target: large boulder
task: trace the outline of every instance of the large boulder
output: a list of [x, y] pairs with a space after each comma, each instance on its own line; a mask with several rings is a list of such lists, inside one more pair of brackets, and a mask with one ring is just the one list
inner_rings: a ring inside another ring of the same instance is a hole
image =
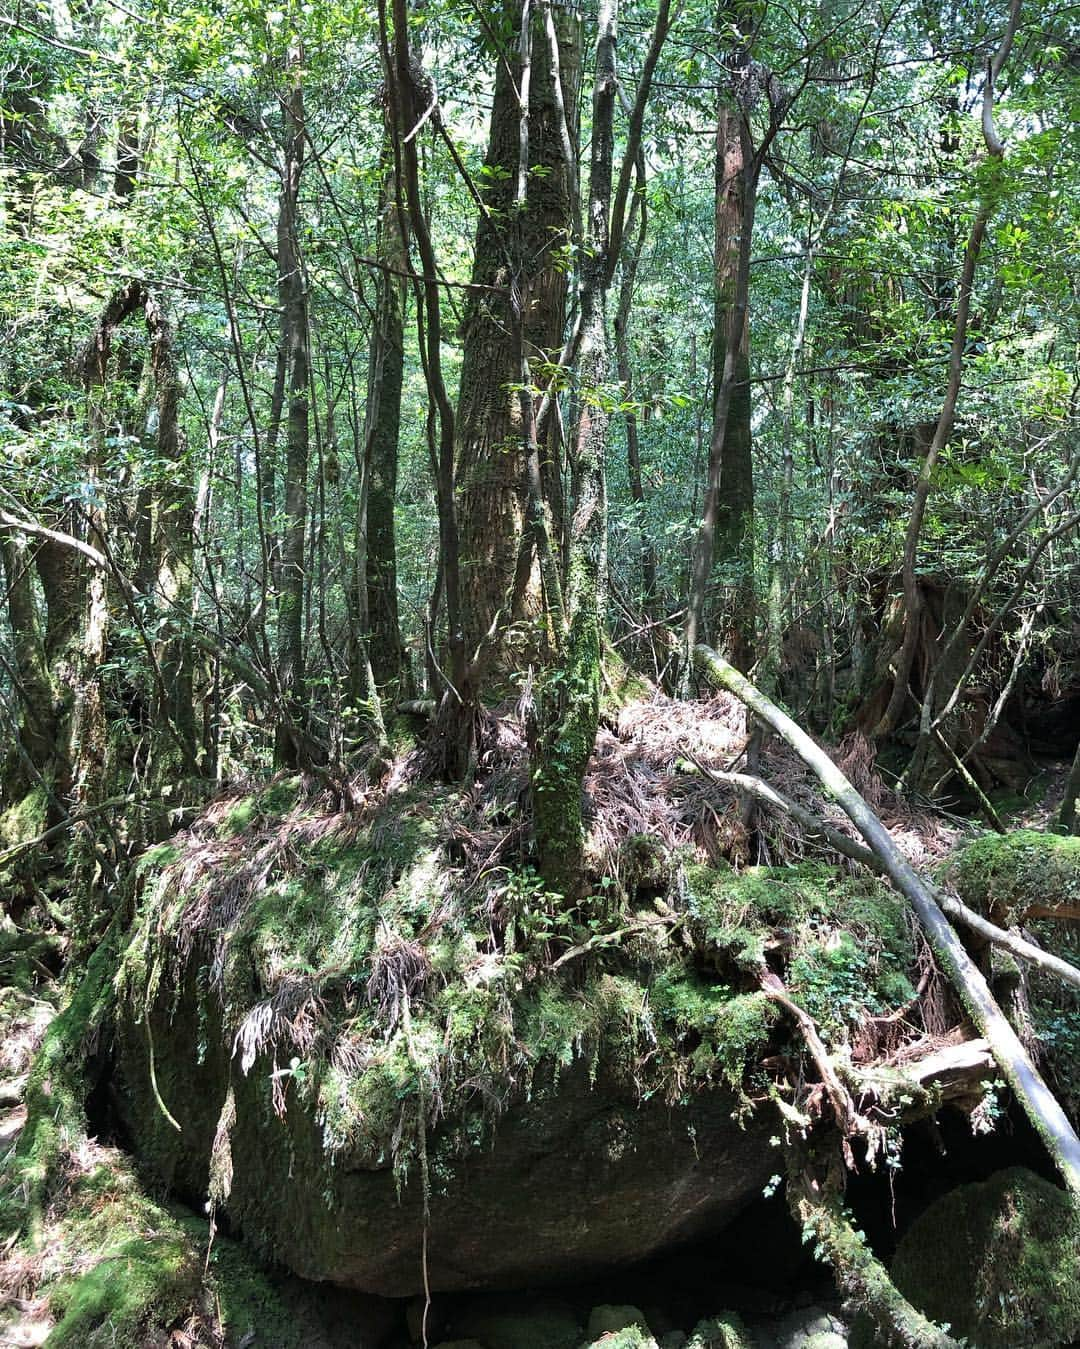
[[[768, 1139], [775, 1126], [765, 1113], [746, 1120], [733, 1090], [718, 1085], [695, 1093], [676, 1109], [657, 1098], [639, 1101], [633, 1083], [607, 1071], [593, 1080], [588, 1063], [580, 1061], [545, 1075], [493, 1125], [477, 1131], [472, 1146], [460, 1119], [437, 1129], [426, 1139], [429, 1204], [427, 1271], [432, 1290], [510, 1287], [575, 1276], [643, 1259], [665, 1247], [721, 1229], [761, 1190], [776, 1164]], [[424, 1186], [420, 1166], [413, 1165], [399, 1188], [389, 1149], [380, 1161], [361, 1149], [332, 1153], [324, 1146], [323, 1127], [293, 1084], [286, 1086], [284, 1116], [274, 1113], [273, 1058], [261, 1054], [245, 1076], [232, 1054], [232, 1045], [189, 976], [177, 999], [161, 996], [145, 1024], [123, 1023], [114, 1105], [144, 1164], [156, 1179], [201, 1205], [215, 1173], [232, 1171], [223, 1210], [229, 1223], [266, 1254], [300, 1275], [386, 1296], [415, 1295], [423, 1290]], [[233, 1114], [225, 1155], [219, 1125]]]
[[[909, 1228], [897, 1249], [891, 1272], [898, 1289], [929, 1318], [950, 1325], [952, 1335], [982, 1349], [1055, 1349], [1080, 1337], [1080, 1213], [1064, 1191], [1019, 1166], [996, 1173], [986, 1181], [957, 1187], [933, 1203]], [[850, 1343], [867, 1349], [878, 1341], [864, 1317], [859, 1317]]]
[[750, 1104], [756, 1067], [781, 1035], [776, 1004], [757, 986], [757, 966], [779, 927], [789, 959], [791, 987], [829, 1036], [842, 1044], [867, 1017], [909, 1000], [913, 950], [902, 914], [876, 885], [819, 865], [742, 873], [694, 868], [659, 909], [619, 881], [571, 908], [527, 866], [496, 865], [517, 800], [492, 800], [479, 812], [472, 797], [421, 782], [388, 790], [372, 810], [341, 813], [286, 779], [249, 798], [222, 798], [189, 832], [149, 853], [117, 984], [115, 1108], [146, 1169], [194, 1203], [212, 1202], [220, 1219], [299, 1275], [385, 1296], [408, 1296], [430, 1289], [503, 1288], [590, 1274], [720, 1230], [777, 1171], [773, 1109]]

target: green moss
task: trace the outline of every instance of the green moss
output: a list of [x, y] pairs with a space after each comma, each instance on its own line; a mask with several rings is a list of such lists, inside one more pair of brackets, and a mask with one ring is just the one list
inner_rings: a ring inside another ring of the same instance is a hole
[[650, 991], [650, 1005], [658, 1036], [658, 1047], [668, 1059], [685, 1058], [694, 1076], [707, 1080], [718, 1068], [729, 1084], [737, 1087], [768, 1039], [771, 1027], [776, 1019], [776, 1006], [761, 992], [738, 994], [726, 985], [708, 982], [693, 971], [677, 968], [661, 973]]
[[143, 1233], [112, 1243], [86, 1273], [61, 1281], [49, 1294], [50, 1310], [58, 1319], [46, 1342], [47, 1349], [83, 1349], [145, 1342], [145, 1333], [152, 1324], [165, 1330], [179, 1322], [190, 1307], [200, 1285], [201, 1271], [197, 1253], [179, 1230]]
[[113, 995], [112, 980], [119, 940], [115, 924], [91, 957], [84, 976], [67, 1005], [50, 1024], [30, 1074], [25, 1093], [27, 1120], [16, 1147], [14, 1170], [26, 1202], [32, 1242], [40, 1241], [43, 1207], [51, 1187], [62, 1167], [70, 1144], [79, 1139], [85, 1127], [84, 1103], [90, 1087], [86, 1045], [110, 1013]]
[[932, 1319], [949, 1323], [954, 1333], [983, 1349], [1049, 1349], [1080, 1337], [1080, 1281], [1076, 1280], [1080, 1251], [1080, 1215], [1065, 1193], [1021, 1167], [994, 1174], [987, 1182], [962, 1186], [939, 1199], [909, 1228], [898, 1248], [891, 1273], [900, 1291]]
[[735, 1313], [726, 1312], [697, 1324], [687, 1343], [686, 1349], [753, 1349], [754, 1339], [739, 1316]]
[[781, 939], [786, 950], [789, 989], [832, 1040], [841, 1040], [868, 1015], [878, 1015], [915, 997], [907, 972], [915, 964], [912, 937], [905, 909], [882, 883], [872, 877], [852, 876], [819, 862], [781, 868], [751, 867], [739, 872], [730, 868], [688, 867], [689, 911], [703, 939], [717, 949], [735, 969], [758, 970], [764, 961], [766, 944]]
[[210, 1272], [215, 1304], [221, 1327], [230, 1345], [252, 1343], [267, 1349], [303, 1349], [308, 1342], [308, 1327], [298, 1322], [295, 1315], [266, 1274], [242, 1247], [226, 1238], [217, 1237], [211, 1251]]
[[252, 795], [240, 799], [230, 805], [222, 821], [219, 831], [223, 837], [234, 837], [248, 828], [257, 815], [256, 797]]
[[1020, 829], [1004, 836], [990, 835], [975, 840], [959, 852], [950, 865], [950, 876], [962, 900], [1002, 925], [1011, 926], [1021, 921], [1031, 909], [1080, 908], [1080, 837], [1069, 837]]
[[27, 794], [0, 813], [0, 850], [29, 842], [46, 830], [48, 801], [44, 786], [35, 786]]

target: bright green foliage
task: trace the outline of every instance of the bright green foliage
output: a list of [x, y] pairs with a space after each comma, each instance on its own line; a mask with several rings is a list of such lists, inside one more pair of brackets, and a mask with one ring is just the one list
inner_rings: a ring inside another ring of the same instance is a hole
[[720, 1315], [701, 1322], [695, 1327], [687, 1344], [687, 1349], [751, 1349], [754, 1342], [749, 1332], [739, 1316], [734, 1313], [721, 1313]]
[[907, 975], [914, 961], [910, 919], [893, 893], [873, 877], [851, 876], [819, 863], [804, 863], [784, 868], [748, 868], [742, 872], [690, 867], [691, 910], [705, 936], [740, 967], [760, 967], [767, 942], [779, 934], [784, 941], [788, 988], [830, 1038], [841, 1042], [869, 1015], [879, 1014], [912, 1000], [915, 991]]
[[983, 1349], [1053, 1349], [1080, 1336], [1080, 1284], [1075, 1276], [1080, 1258], [1080, 1215], [1063, 1191], [1020, 1167], [998, 1173], [985, 1182], [962, 1186], [939, 1199], [910, 1227], [898, 1249], [891, 1272], [899, 1289], [932, 1319], [950, 1322], [954, 1334]]

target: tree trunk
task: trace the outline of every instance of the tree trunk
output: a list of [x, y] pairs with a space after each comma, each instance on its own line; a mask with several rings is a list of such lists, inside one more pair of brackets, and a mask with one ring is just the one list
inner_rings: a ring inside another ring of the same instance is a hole
[[613, 171], [616, 52], [617, 0], [601, 0], [598, 19], [589, 193], [588, 246], [580, 292], [579, 382], [582, 394], [571, 464], [574, 499], [565, 603], [568, 629], [559, 654], [540, 684], [536, 727], [532, 736], [532, 798], [539, 869], [548, 887], [574, 904], [584, 897], [585, 887], [582, 781], [594, 747], [599, 718], [601, 670], [601, 630], [607, 542], [606, 456], [609, 413], [595, 394], [606, 378], [609, 360], [606, 326], [606, 301], [610, 283], [609, 220]]
[[155, 649], [160, 678], [156, 680], [153, 725], [159, 728], [164, 718], [176, 731], [174, 746], [185, 762], [177, 765], [175, 754], [162, 756], [157, 777], [162, 781], [178, 767], [189, 771], [195, 764], [197, 739], [193, 654], [189, 636], [193, 602], [194, 495], [182, 447], [178, 415], [179, 385], [171, 330], [157, 297], [147, 295], [144, 308], [150, 344], [150, 363], [154, 386], [157, 420], [156, 450], [164, 480], [154, 499], [152, 549], [155, 566], [154, 599], [162, 619], [163, 638]]
[[1074, 833], [1077, 813], [1077, 800], [1080, 795], [1080, 746], [1078, 744], [1065, 785], [1062, 801], [1057, 820], [1057, 831], [1064, 834]]
[[[581, 68], [581, 22], [569, 8], [559, 7], [552, 16], [557, 32], [559, 91], [540, 9], [521, 0], [505, 0], [515, 39], [497, 66], [486, 166], [488, 176], [477, 232], [472, 280], [479, 289], [470, 293], [463, 326], [463, 355], [457, 415], [457, 475], [460, 486], [460, 534], [463, 614], [467, 652], [471, 658], [500, 614], [502, 627], [510, 620], [526, 513], [525, 460], [527, 434], [517, 389], [522, 379], [522, 356], [537, 368], [533, 381], [541, 380], [539, 363], [556, 359], [563, 341], [568, 273], [566, 253], [573, 231], [575, 163], [567, 164], [563, 112], [570, 120], [569, 135], [577, 137], [573, 120]], [[515, 201], [522, 148], [522, 10], [529, 21], [524, 49], [533, 53], [529, 63], [525, 190], [524, 201]], [[518, 352], [508, 336], [518, 326], [525, 352]], [[558, 475], [558, 466], [548, 463], [545, 476]], [[513, 305], [521, 312], [520, 324], [514, 324]]]
[[725, 644], [736, 664], [746, 669], [752, 659], [754, 626], [752, 545], [753, 472], [751, 459], [748, 308], [751, 248], [760, 162], [750, 145], [748, 128], [738, 107], [721, 106], [717, 134], [716, 191], [715, 292], [713, 360], [715, 398], [712, 436], [701, 523], [694, 543], [686, 640], [689, 657], [707, 621], [709, 584], [715, 560], [733, 561], [738, 568], [739, 581], [729, 609]]
[[[365, 576], [369, 630], [368, 644], [374, 681], [379, 688], [387, 688], [392, 701], [401, 680], [404, 660], [399, 623], [394, 509], [397, 483], [399, 433], [404, 363], [404, 284], [401, 276], [385, 270], [378, 276], [375, 327], [369, 357], [366, 421], [366, 510], [363, 528], [366, 540]], [[385, 172], [383, 197], [378, 229], [379, 258], [397, 273], [405, 271], [404, 246], [389, 154], [384, 152]]]
[[304, 722], [304, 612], [306, 535], [308, 511], [309, 406], [310, 348], [307, 292], [298, 239], [300, 181], [305, 155], [304, 100], [299, 68], [304, 58], [298, 45], [290, 53], [292, 84], [284, 104], [286, 127], [278, 225], [278, 256], [282, 343], [288, 359], [288, 400], [284, 500], [284, 523], [278, 604], [278, 646], [277, 679], [282, 699], [284, 724], [277, 727], [275, 760], [280, 766], [297, 767], [302, 757], [302, 729]]

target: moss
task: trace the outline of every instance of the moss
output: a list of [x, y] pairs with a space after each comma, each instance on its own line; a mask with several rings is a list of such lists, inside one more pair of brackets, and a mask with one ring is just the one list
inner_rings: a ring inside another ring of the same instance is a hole
[[596, 615], [583, 603], [574, 615], [567, 641], [565, 660], [550, 669], [538, 692], [539, 737], [533, 760], [532, 790], [534, 825], [539, 871], [550, 890], [575, 903], [583, 897], [585, 886], [583, 847], [582, 783], [595, 743], [599, 723], [601, 686], [600, 635]]
[[297, 806], [300, 797], [302, 782], [299, 775], [293, 774], [279, 777], [260, 790], [228, 800], [218, 822], [217, 831], [220, 838], [231, 838], [240, 835], [262, 820], [285, 816]]
[[959, 1187], [932, 1204], [909, 1229], [898, 1247], [891, 1274], [900, 1290], [932, 1319], [949, 1322], [953, 1332], [984, 1349], [1049, 1349], [1080, 1337], [1080, 1283], [1076, 1277], [1080, 1253], [1080, 1214], [1064, 1192], [1021, 1167], [994, 1174], [988, 1181]]
[[590, 1342], [589, 1349], [656, 1349], [656, 1341], [649, 1331], [638, 1325], [634, 1325], [611, 1332], [607, 1332]]
[[308, 1342], [307, 1327], [297, 1322], [294, 1314], [271, 1280], [246, 1251], [235, 1242], [218, 1236], [211, 1250], [209, 1270], [220, 1324], [229, 1344], [239, 1345], [251, 1342], [265, 1349], [303, 1349]]
[[89, 960], [85, 974], [67, 1005], [49, 1025], [26, 1086], [27, 1119], [16, 1149], [13, 1169], [27, 1199], [27, 1214], [33, 1242], [40, 1241], [44, 1203], [66, 1157], [69, 1146], [77, 1142], [85, 1127], [84, 1103], [90, 1088], [90, 1073], [86, 1046], [112, 1009], [112, 978], [119, 942], [115, 923]]
[[726, 1312], [698, 1323], [695, 1327], [686, 1345], [686, 1349], [753, 1349], [754, 1339], [739, 1316], [735, 1313]]
[[950, 864], [950, 877], [963, 901], [1003, 926], [1017, 925], [1033, 909], [1051, 911], [1061, 908], [1080, 909], [1080, 837], [1069, 837], [1020, 829], [1004, 836], [990, 835], [975, 840], [960, 851]]
[[0, 814], [0, 850], [26, 843], [43, 833], [47, 825], [48, 800], [44, 786], [35, 786], [25, 795]]
[[915, 997], [907, 972], [915, 962], [909, 921], [904, 908], [883, 884], [873, 877], [851, 876], [821, 863], [804, 863], [784, 868], [751, 867], [739, 872], [730, 868], [688, 867], [689, 911], [702, 940], [718, 950], [735, 969], [758, 970], [764, 960], [767, 945], [780, 939], [787, 951], [788, 987], [831, 1040], [841, 1041], [869, 1015], [878, 1015]]
[[149, 1342], [148, 1329], [152, 1325], [166, 1330], [183, 1319], [199, 1289], [202, 1274], [197, 1253], [179, 1229], [173, 1231], [144, 1233], [111, 1244], [87, 1272], [60, 1282], [49, 1294], [50, 1312], [58, 1318], [46, 1342], [47, 1349], [82, 1349]]
[[718, 1066], [728, 1083], [737, 1087], [766, 1042], [777, 1015], [775, 1005], [761, 992], [738, 994], [726, 985], [708, 982], [691, 970], [675, 969], [660, 974], [650, 992], [650, 1004], [654, 1022], [658, 1031], [659, 1049], [670, 1058], [686, 1056], [692, 1074], [707, 1079]]

